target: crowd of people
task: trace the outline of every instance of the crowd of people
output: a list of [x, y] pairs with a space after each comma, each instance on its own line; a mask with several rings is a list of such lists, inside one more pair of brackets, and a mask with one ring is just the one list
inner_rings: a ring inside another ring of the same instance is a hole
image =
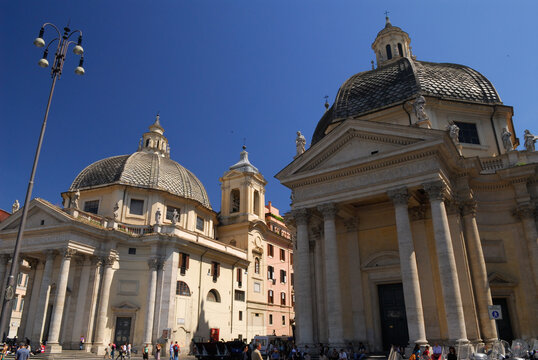
[[[282, 341], [278, 340], [273, 343], [268, 344], [266, 354], [267, 360], [311, 360], [314, 351], [317, 351], [306, 346], [300, 349], [291, 341]], [[350, 342], [345, 349], [343, 348], [340, 349], [332, 348], [320, 343], [318, 347], [320, 360], [361, 360], [366, 357], [366, 348], [361, 342], [356, 350]], [[243, 352], [241, 360], [262, 360], [261, 347], [261, 343], [257, 342], [253, 340], [250, 345], [245, 346]]]
[[18, 343], [12, 341], [10, 345], [6, 342], [1, 346], [0, 353], [0, 360], [6, 359], [8, 355], [15, 354], [15, 360], [25, 360], [29, 358], [31, 354], [37, 354], [45, 351], [45, 346], [42, 344], [38, 347], [36, 349], [32, 350], [30, 345], [30, 341], [22, 342]]
[[[436, 343], [432, 349], [427, 345], [421, 348], [417, 343], [409, 356], [409, 360], [441, 360], [443, 352], [443, 347]], [[395, 354], [397, 358], [406, 359], [405, 347], [401, 346], [392, 346], [391, 354]], [[456, 350], [454, 346], [450, 346], [446, 355], [446, 360], [457, 360]], [[389, 360], [394, 360], [391, 359], [389, 354]]]

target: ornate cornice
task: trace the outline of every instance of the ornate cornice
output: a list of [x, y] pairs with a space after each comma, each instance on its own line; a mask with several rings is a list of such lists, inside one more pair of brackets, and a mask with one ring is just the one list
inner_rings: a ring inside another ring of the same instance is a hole
[[428, 195], [430, 199], [431, 200], [444, 201], [446, 198], [446, 192], [447, 188], [446, 184], [442, 181], [435, 181], [433, 182], [427, 183], [423, 185], [424, 189]]
[[338, 210], [336, 204], [334, 203], [326, 203], [324, 204], [318, 205], [317, 209], [321, 212], [325, 220], [326, 219], [334, 219], [336, 215]]
[[401, 163], [413, 161], [437, 155], [438, 151], [432, 150], [419, 153], [410, 154], [402, 157], [390, 160], [377, 162], [372, 164], [365, 165], [361, 165], [325, 175], [313, 176], [309, 176], [305, 179], [299, 182], [293, 183], [286, 185], [292, 189], [295, 189], [299, 187], [328, 181], [343, 177], [351, 176], [370, 171], [378, 171], [379, 169], [399, 164]]
[[401, 188], [395, 189], [387, 191], [387, 194], [394, 204], [395, 205], [403, 205], [407, 206], [410, 195], [409, 194], [407, 188], [403, 187]]

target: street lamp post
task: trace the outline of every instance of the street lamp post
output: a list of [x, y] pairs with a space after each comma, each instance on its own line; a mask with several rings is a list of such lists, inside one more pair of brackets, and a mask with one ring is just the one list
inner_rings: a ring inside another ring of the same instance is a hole
[[[15, 295], [15, 277], [18, 273], [19, 263], [19, 255], [30, 202], [34, 183], [35, 174], [43, 140], [49, 111], [56, 81], [60, 78], [68, 49], [71, 44], [74, 44], [73, 51], [75, 54], [80, 56], [79, 66], [75, 68], [75, 74], [80, 75], [84, 74], [83, 62], [82, 33], [80, 30], [71, 31], [69, 27], [65, 27], [63, 35], [55, 25], [50, 23], [45, 23], [41, 28], [38, 36], [33, 42], [36, 47], [45, 47], [43, 57], [39, 60], [38, 65], [44, 68], [48, 67], [49, 63], [47, 59], [49, 47], [57, 41], [57, 44], [54, 61], [51, 72], [52, 83], [40, 134], [35, 154], [33, 165], [24, 203], [20, 223], [16, 240], [9, 274], [5, 292], [2, 295], [2, 311], [0, 317], [0, 335], [4, 340], [7, 335], [7, 324], [11, 316], [11, 302]], [[43, 38], [44, 32], [47, 27], [51, 27], [57, 32], [57, 37], [52, 40], [45, 46], [45, 42]], [[71, 36], [76, 33], [80, 34], [77, 42], [70, 40]]]

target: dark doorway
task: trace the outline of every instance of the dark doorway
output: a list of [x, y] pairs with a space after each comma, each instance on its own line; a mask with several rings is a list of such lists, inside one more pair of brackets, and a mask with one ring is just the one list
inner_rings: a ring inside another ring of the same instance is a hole
[[507, 299], [505, 298], [493, 298], [492, 300], [494, 305], [500, 305], [502, 313], [503, 320], [496, 320], [496, 323], [498, 331], [498, 335], [500, 339], [510, 342], [514, 339], [510, 318], [510, 312], [509, 314]]
[[114, 334], [114, 341], [117, 346], [130, 343], [130, 337], [131, 323], [132, 317], [117, 317], [116, 321], [116, 325]]
[[383, 349], [387, 351], [390, 350], [390, 344], [407, 346], [409, 339], [402, 283], [396, 284], [378, 285], [379, 304], [383, 344]]

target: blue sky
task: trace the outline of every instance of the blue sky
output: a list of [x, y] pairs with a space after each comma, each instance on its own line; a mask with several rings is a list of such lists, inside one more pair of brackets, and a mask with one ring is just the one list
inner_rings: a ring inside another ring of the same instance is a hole
[[536, 17], [538, 2], [532, 1], [302, 1], [222, 1], [4, 1], [0, 2], [0, 38], [2, 46], [0, 85], [0, 115], [3, 138], [0, 184], [0, 208], [10, 211], [14, 199], [23, 200], [51, 82], [49, 71], [36, 66], [42, 52], [31, 44], [43, 22], [51, 22], [62, 27], [70, 20], [71, 27], [83, 29], [86, 75], [80, 78], [73, 73], [79, 59], [71, 52], [55, 91], [32, 197], [41, 197], [60, 205], [60, 195], [84, 167], [102, 158], [136, 151], [138, 140], [159, 111], [171, 148], [171, 157], [197, 175], [206, 187], [214, 210], [220, 210], [220, 176], [237, 161], [245, 138], [251, 161], [268, 180], [266, 199], [284, 211], [289, 209], [289, 192], [272, 177], [293, 159], [295, 132], [301, 130], [309, 142], [316, 125], [323, 113], [324, 95], [332, 102], [340, 85], [351, 75], [369, 69], [374, 56], [370, 47], [377, 33], [384, 25], [384, 11], [388, 9], [392, 24], [409, 33], [414, 54], [419, 60], [465, 64], [479, 71], [491, 80], [505, 104], [514, 107], [514, 120], [519, 138], [526, 128], [538, 134], [537, 79]]

